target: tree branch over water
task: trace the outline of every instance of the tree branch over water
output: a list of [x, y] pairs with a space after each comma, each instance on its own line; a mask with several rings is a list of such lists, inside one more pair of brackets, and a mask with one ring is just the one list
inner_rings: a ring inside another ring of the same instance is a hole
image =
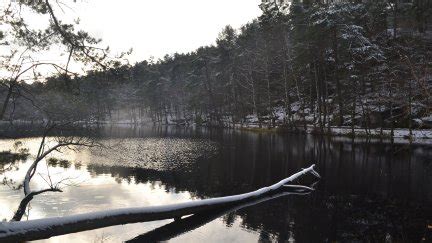
[[58, 151], [63, 148], [82, 147], [92, 147], [96, 145], [95, 140], [82, 137], [58, 137], [55, 145], [49, 148], [45, 151], [46, 146], [47, 148], [47, 137], [53, 129], [59, 127], [59, 124], [55, 123], [48, 123], [47, 125], [40, 144], [37, 155], [34, 161], [28, 169], [25, 176], [23, 183], [23, 189], [25, 197], [21, 201], [18, 208], [13, 217], [11, 221], [20, 221], [25, 213], [29, 203], [32, 201], [35, 196], [48, 192], [63, 192], [59, 187], [60, 183], [56, 184], [52, 182], [51, 178], [48, 174], [48, 188], [34, 191], [30, 188], [30, 183], [37, 170], [37, 167], [41, 161], [42, 161], [49, 155], [55, 151]]
[[134, 242], [160, 242], [167, 241], [183, 234], [189, 232], [207, 224], [208, 223], [222, 216], [241, 209], [252, 206], [285, 196], [292, 195], [306, 195], [311, 192], [311, 188], [307, 189], [299, 187], [294, 189], [299, 191], [297, 192], [291, 191], [293, 192], [282, 191], [275, 194], [253, 200], [249, 202], [233, 206], [224, 207], [219, 210], [215, 210], [203, 213], [196, 214], [185, 218], [176, 220], [173, 222], [160, 227], [136, 237], [125, 242], [131, 243]]
[[[0, 56], [0, 64], [5, 75], [0, 78], [1, 85], [6, 87], [7, 91], [5, 96], [2, 101], [2, 106], [0, 110], [0, 120], [5, 119], [7, 112], [12, 109], [9, 107], [10, 103], [21, 97], [20, 89], [24, 89], [28, 80], [36, 81], [41, 79], [44, 80], [56, 74], [64, 80], [69, 81], [71, 77], [77, 77], [79, 74], [70, 70], [71, 63], [79, 64], [83, 70], [106, 70], [121, 63], [120, 58], [116, 56], [111, 56], [108, 47], [104, 48], [99, 47], [101, 39], [95, 38], [85, 31], [77, 29], [79, 22], [77, 21], [71, 24], [62, 22], [61, 15], [56, 14], [56, 9], [67, 5], [60, 1], [42, 0], [44, 1], [12, 1], [0, 10], [0, 25], [2, 25], [0, 32], [0, 44], [6, 47], [6, 52]], [[59, 61], [49, 61], [43, 60], [43, 56], [54, 49], [59, 50], [58, 55], [62, 56], [63, 52], [67, 55], [67, 59]], [[46, 24], [41, 27], [34, 27], [30, 24], [32, 15], [39, 15], [45, 18]], [[23, 16], [23, 9], [30, 10], [32, 14], [29, 20], [28, 16]], [[51, 73], [44, 75], [40, 73], [40, 68], [45, 72]], [[32, 98], [31, 103], [34, 104], [36, 100]], [[39, 111], [41, 106], [35, 106]], [[15, 110], [9, 112], [13, 114]], [[47, 66], [52, 72], [48, 71]]]
[[[134, 208], [117, 209], [91, 213], [53, 218], [42, 219], [19, 222], [0, 223], [0, 240], [10, 241], [23, 240], [32, 240], [43, 239], [55, 236], [84, 231], [117, 225], [133, 223], [154, 221], [168, 219], [178, 219], [184, 216], [205, 213], [214, 210], [219, 210], [240, 205], [279, 193], [286, 188], [285, 185], [292, 183], [307, 174], [311, 174], [316, 177], [320, 175], [314, 170], [315, 164], [308, 168], [304, 169], [281, 181], [271, 186], [262, 188], [252, 192], [236, 195], [224, 197], [200, 200], [163, 206], [142, 207]], [[303, 186], [298, 188], [301, 191], [314, 189]]]

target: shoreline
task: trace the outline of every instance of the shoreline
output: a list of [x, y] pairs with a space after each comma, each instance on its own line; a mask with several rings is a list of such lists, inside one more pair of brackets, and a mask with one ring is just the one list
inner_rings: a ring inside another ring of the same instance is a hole
[[279, 127], [272, 128], [246, 127], [242, 127], [230, 128], [238, 130], [259, 133], [277, 133], [281, 134], [286, 133], [300, 133], [319, 136], [325, 136], [342, 140], [356, 140], [380, 142], [400, 144], [411, 144], [432, 145], [432, 129], [412, 130], [412, 136], [409, 136], [409, 129], [401, 128], [395, 128], [393, 137], [390, 135], [391, 131], [390, 129], [382, 129], [383, 132], [381, 136], [381, 128], [373, 129], [368, 129], [368, 134], [366, 134], [365, 128], [354, 128], [355, 135], [352, 134], [352, 128], [344, 127], [331, 127], [329, 132], [327, 126], [322, 133], [318, 127], [308, 126], [306, 132], [303, 127], [297, 127], [297, 130], [291, 128]]
[[[259, 133], [275, 133], [279, 134], [290, 133], [299, 133], [323, 136], [344, 138], [351, 139], [378, 140], [378, 141], [400, 143], [408, 144], [412, 143], [419, 144], [432, 144], [432, 129], [412, 129], [411, 137], [409, 129], [405, 128], [394, 128], [393, 130], [394, 134], [392, 138], [391, 133], [391, 129], [385, 128], [373, 128], [368, 129], [359, 127], [354, 128], [354, 137], [353, 135], [351, 127], [338, 127], [334, 126], [330, 127], [326, 127], [321, 131], [320, 127], [309, 125], [306, 126], [306, 130], [304, 130], [304, 126], [290, 127], [277, 125], [274, 127], [259, 126], [255, 124], [237, 124], [226, 126], [220, 126], [201, 124], [202, 125], [192, 124], [177, 124], [175, 123], [165, 124], [147, 121], [143, 122], [120, 121], [116, 122], [109, 121], [91, 122], [77, 121], [76, 124], [80, 124], [86, 126], [128, 126], [132, 127], [139, 126], [153, 126], [170, 127], [193, 128], [205, 128], [226, 129]], [[40, 121], [14, 121], [12, 124], [8, 121], [0, 121], [0, 138], [5, 137], [1, 134], [10, 131], [6, 130], [12, 126], [28, 126], [32, 128], [38, 128], [38, 126], [42, 126], [44, 123]]]

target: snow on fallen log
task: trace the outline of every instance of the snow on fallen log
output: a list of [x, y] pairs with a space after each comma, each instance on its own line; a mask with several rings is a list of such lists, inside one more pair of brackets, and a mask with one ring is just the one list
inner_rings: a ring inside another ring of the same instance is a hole
[[281, 181], [271, 186], [262, 188], [252, 192], [231, 196], [194, 201], [170, 205], [132, 208], [118, 209], [60, 217], [32, 220], [26, 221], [6, 222], [0, 223], [0, 241], [16, 241], [45, 239], [55, 236], [118, 225], [133, 223], [170, 219], [176, 219], [181, 217], [210, 211], [256, 199], [276, 192], [284, 188], [284, 185], [294, 181], [304, 175], [309, 173], [319, 178], [319, 174], [314, 170], [315, 164], [308, 168], [304, 169]]
[[306, 195], [312, 192], [309, 188], [294, 188], [297, 190], [302, 190], [299, 192], [289, 192], [283, 191], [272, 194], [267, 195], [260, 198], [254, 199], [250, 201], [232, 206], [225, 207], [219, 210], [212, 210], [211, 212], [195, 214], [191, 216], [177, 220], [136, 237], [130, 240], [125, 241], [125, 243], [146, 242], [165, 242], [170, 240], [185, 233], [189, 232], [207, 224], [208, 223], [222, 216], [241, 209], [265, 202], [271, 200], [282, 197], [290, 195]]

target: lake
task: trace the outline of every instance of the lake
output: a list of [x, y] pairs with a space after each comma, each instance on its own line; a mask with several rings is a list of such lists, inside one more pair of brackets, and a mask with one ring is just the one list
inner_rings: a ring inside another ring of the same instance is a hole
[[[41, 163], [33, 184], [34, 189], [44, 187], [48, 173], [53, 180], [63, 181], [64, 193], [48, 193], [35, 198], [27, 215], [24, 220], [75, 214], [108, 209], [169, 204], [237, 194], [255, 190], [272, 184], [314, 163], [323, 178], [316, 184], [316, 191], [307, 195], [288, 195], [212, 218], [192, 226], [183, 228], [177, 225], [166, 227], [174, 220], [168, 220], [111, 227], [56, 237], [38, 242], [104, 242], [168, 240], [172, 242], [332, 242], [415, 242], [432, 240], [432, 145], [420, 145], [393, 144], [377, 141], [350, 140], [346, 138], [284, 133], [259, 133], [235, 130], [169, 127], [139, 127], [118, 126], [101, 128], [98, 139], [107, 148], [86, 148], [76, 151], [53, 154], [49, 163]], [[23, 161], [15, 161], [16, 168], [1, 174], [7, 179], [0, 187], [0, 219], [10, 219], [23, 195], [22, 190], [13, 190], [23, 178], [26, 170], [32, 160], [31, 156]], [[19, 140], [35, 156], [41, 137], [32, 136], [15, 139], [0, 139], [0, 151], [13, 150], [13, 144]]]

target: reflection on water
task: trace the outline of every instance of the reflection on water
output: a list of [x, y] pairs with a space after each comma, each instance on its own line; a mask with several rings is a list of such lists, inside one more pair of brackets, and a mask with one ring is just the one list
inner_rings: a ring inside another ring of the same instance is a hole
[[[53, 155], [47, 163], [54, 178], [58, 180], [68, 177], [68, 186], [62, 194], [51, 193], [38, 198], [31, 204], [30, 219], [87, 212], [104, 209], [135, 206], [160, 205], [245, 192], [269, 185], [316, 161], [323, 179], [318, 185], [317, 191], [307, 196], [287, 196], [229, 213], [203, 226], [171, 239], [172, 241], [193, 242], [209, 241], [214, 242], [292, 241], [301, 242], [350, 241], [375, 241], [414, 242], [431, 239], [429, 229], [432, 225], [432, 194], [431, 147], [416, 145], [411, 146], [373, 143], [338, 141], [334, 138], [309, 136], [293, 134], [264, 134], [226, 130], [164, 128], [112, 127], [101, 130], [101, 139], [110, 149], [90, 149]], [[172, 222], [167, 220], [155, 222], [113, 227], [52, 238], [46, 242], [115, 242], [127, 240]], [[15, 191], [6, 185], [0, 187], [0, 218], [10, 218], [22, 195], [22, 191]], [[6, 171], [4, 175], [13, 180], [21, 180], [28, 163], [18, 161], [19, 170]], [[39, 140], [35, 138], [20, 139], [33, 155]], [[33, 187], [40, 188], [44, 186], [43, 175], [47, 173], [45, 165], [38, 168], [41, 174], [35, 181]], [[12, 149], [15, 140], [0, 140], [2, 150]]]
[[172, 170], [173, 168], [189, 166], [198, 159], [211, 157], [217, 153], [217, 143], [202, 139], [192, 139], [170, 138], [132, 138], [119, 140], [117, 139], [103, 140], [105, 144], [109, 144], [108, 148], [95, 148], [91, 149], [92, 164], [98, 164], [106, 167], [120, 165], [123, 167], [136, 168], [147, 168], [161, 170]]

